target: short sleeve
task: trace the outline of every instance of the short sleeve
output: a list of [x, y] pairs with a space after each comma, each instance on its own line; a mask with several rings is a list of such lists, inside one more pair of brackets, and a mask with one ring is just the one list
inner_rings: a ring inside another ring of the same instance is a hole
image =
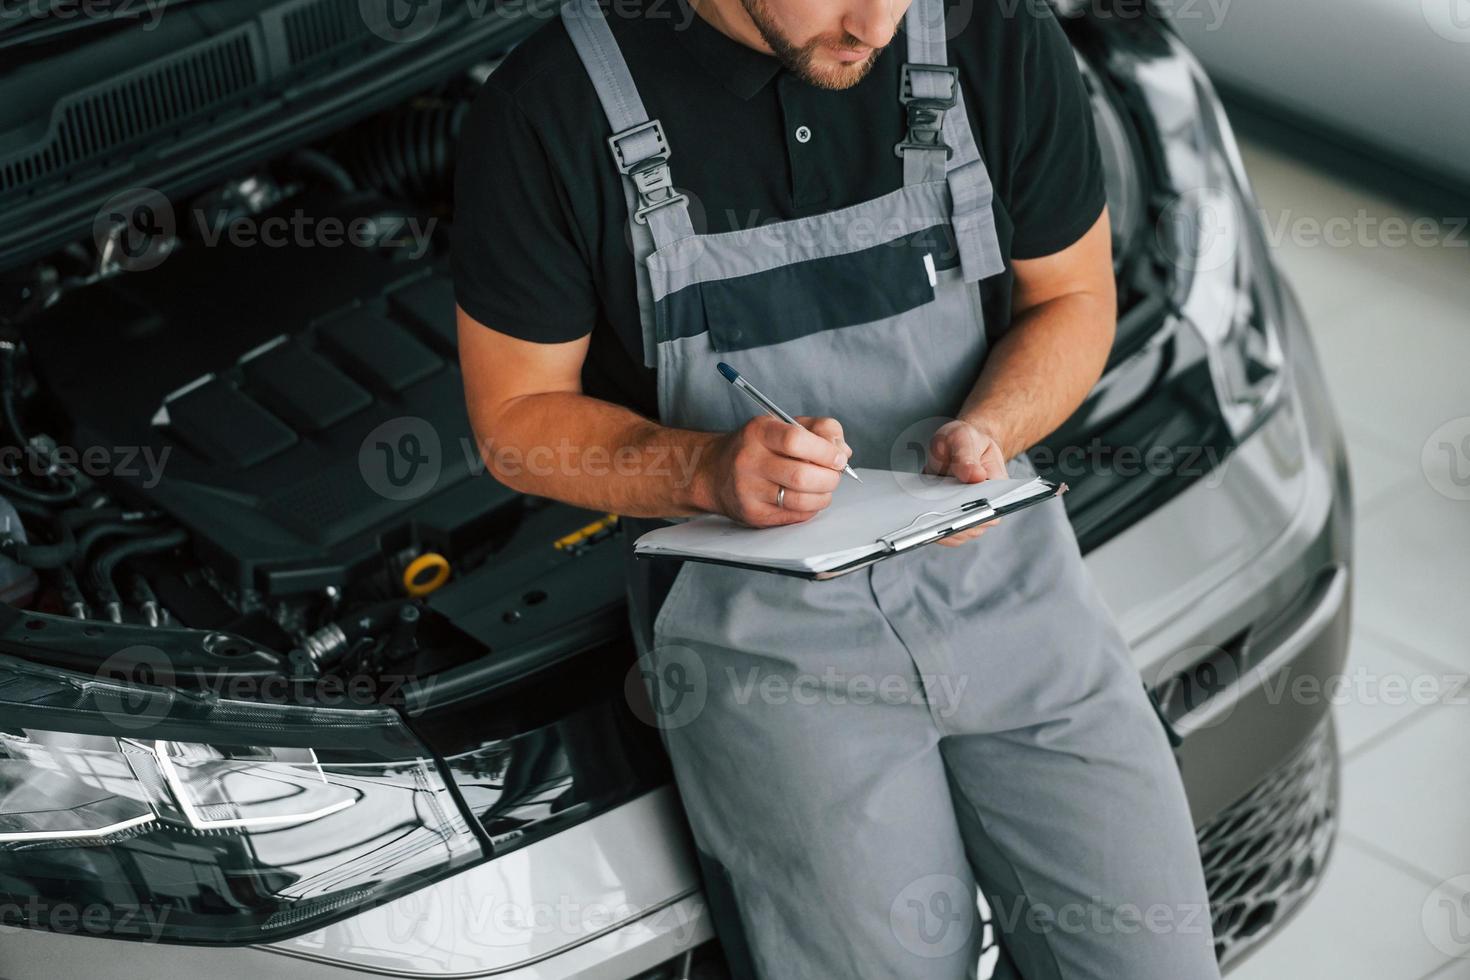
[[[1011, 206], [1015, 230], [1011, 254], [1020, 260], [1051, 255], [1072, 245], [1096, 223], [1106, 203], [1106, 184], [1091, 106], [1071, 45], [1055, 15], [1045, 9], [1036, 15], [1020, 14], [1025, 25], [1022, 90], [1023, 140], [1015, 150], [1011, 172], [1015, 177]], [[1033, 5], [1022, 5], [1023, 12]]]
[[492, 75], [476, 97], [462, 131], [457, 161], [451, 262], [458, 304], [472, 317], [489, 328], [523, 339], [543, 343], [567, 342], [587, 335], [594, 325], [598, 301], [588, 256], [542, 143], [511, 92], [497, 85]]

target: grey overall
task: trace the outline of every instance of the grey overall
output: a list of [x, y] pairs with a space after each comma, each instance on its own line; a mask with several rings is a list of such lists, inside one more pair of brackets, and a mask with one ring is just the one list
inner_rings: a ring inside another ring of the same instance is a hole
[[[826, 583], [686, 561], [651, 623], [647, 584], [651, 562], [630, 560], [630, 607], [640, 660], [697, 844], [727, 876], [755, 970], [765, 980], [945, 980], [976, 976], [983, 937], [977, 886], [1010, 955], [1026, 980], [1215, 980], [1218, 976], [1205, 885], [1184, 791], [1169, 744], [1120, 635], [1088, 574], [1061, 504], [1049, 504], [1005, 520], [962, 548], [928, 547]], [[671, 141], [647, 113], [597, 0], [568, 0], [561, 14], [605, 108], [629, 207], [647, 363], [656, 365], [660, 422], [680, 428], [728, 432], [756, 412], [714, 367], [727, 360], [791, 413], [837, 417], [859, 465], [919, 473], [930, 433], [957, 412], [979, 374], [987, 349], [978, 281], [1004, 271], [995, 229], [990, 178], [970, 131], [955, 71], [947, 66], [942, 0], [916, 0], [905, 16], [908, 52], [895, 118], [908, 118], [901, 189], [838, 211], [718, 234], [697, 234], [668, 166]], [[1011, 477], [1036, 473], [1024, 453], [1007, 463]], [[650, 522], [627, 521], [629, 542]]]

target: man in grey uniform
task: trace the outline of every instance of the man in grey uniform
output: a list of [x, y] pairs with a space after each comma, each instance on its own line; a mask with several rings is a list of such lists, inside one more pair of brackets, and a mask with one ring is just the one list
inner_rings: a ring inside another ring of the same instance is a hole
[[[631, 0], [602, 11], [595, 0], [567, 0], [559, 17], [514, 52], [488, 82], [468, 126], [458, 176], [455, 256], [462, 360], [471, 417], [494, 476], [515, 489], [624, 515], [628, 540], [664, 519], [716, 512], [761, 528], [809, 520], [829, 505], [845, 464], [950, 475], [964, 481], [1035, 474], [1024, 452], [1071, 415], [1099, 376], [1112, 343], [1116, 303], [1099, 158], [1076, 65], [1056, 19], [1041, 5], [885, 0]], [[752, 971], [766, 980], [958, 980], [978, 972], [977, 888], [984, 893], [1014, 964], [1028, 980], [1211, 980], [1218, 977], [1203, 875], [1176, 763], [1120, 635], [1088, 575], [1061, 505], [1049, 505], [830, 582], [810, 582], [709, 564], [629, 561], [631, 623], [696, 841], [733, 895]], [[716, 373], [723, 359], [800, 417], [802, 429], [760, 415]]]

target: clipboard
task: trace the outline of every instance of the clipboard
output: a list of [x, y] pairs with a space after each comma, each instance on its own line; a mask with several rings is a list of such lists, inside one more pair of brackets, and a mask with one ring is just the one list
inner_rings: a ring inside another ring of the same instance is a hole
[[992, 507], [988, 498], [980, 497], [942, 511], [930, 511], [919, 515], [905, 525], [878, 536], [874, 541], [881, 549], [836, 567], [820, 570], [798, 569], [740, 560], [693, 554], [636, 554], [637, 558], [688, 561], [734, 567], [814, 581], [826, 581], [850, 574], [892, 557], [908, 553], [988, 521], [1020, 512], [1057, 498], [1068, 491], [1066, 483], [1038, 480], [1044, 491], [1000, 507]]

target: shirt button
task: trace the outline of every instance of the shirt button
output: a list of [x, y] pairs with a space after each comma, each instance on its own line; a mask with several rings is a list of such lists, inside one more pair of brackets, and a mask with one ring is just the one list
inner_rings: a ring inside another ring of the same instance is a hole
[[795, 132], [795, 137], [799, 143], [805, 144], [810, 141], [812, 135], [811, 131], [807, 126], [803, 125], [798, 127]]

